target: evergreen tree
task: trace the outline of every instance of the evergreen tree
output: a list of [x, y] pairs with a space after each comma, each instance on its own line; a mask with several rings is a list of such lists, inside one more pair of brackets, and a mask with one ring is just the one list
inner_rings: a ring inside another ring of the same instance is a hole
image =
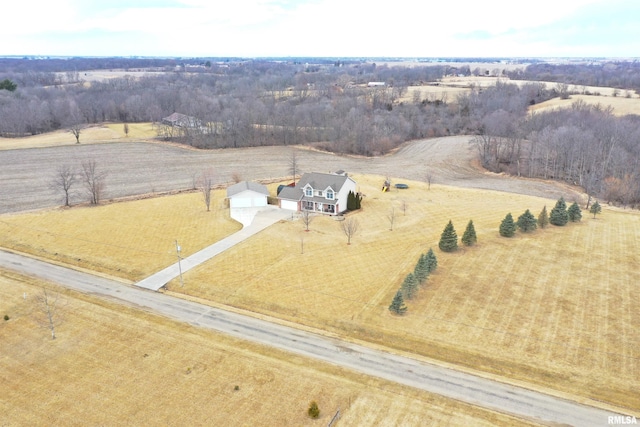
[[519, 230], [526, 233], [527, 232], [534, 231], [537, 227], [537, 221], [533, 214], [527, 209], [518, 219], [516, 224]]
[[17, 84], [16, 84], [12, 81], [8, 79], [3, 79], [5, 80], [0, 81], [0, 90], [7, 90], [11, 92], [15, 91], [17, 87]]
[[515, 234], [516, 228], [512, 215], [508, 213], [501, 223], [499, 230], [501, 236], [506, 237], [511, 237]]
[[457, 244], [457, 235], [451, 220], [449, 222], [443, 231], [439, 244], [439, 248], [444, 252], [452, 252], [456, 251], [458, 247]]
[[568, 209], [567, 211], [569, 219], [572, 222], [578, 222], [580, 221], [582, 216], [581, 214], [581, 210], [577, 202], [574, 202]]
[[433, 272], [437, 267], [437, 259], [434, 252], [433, 252], [432, 248], [430, 248], [425, 257], [425, 258], [427, 262], [427, 269], [429, 273]]
[[538, 226], [541, 228], [545, 228], [549, 223], [549, 219], [546, 207], [546, 205], [545, 205], [539, 215], [537, 220], [538, 222]]
[[424, 284], [429, 274], [429, 266], [427, 258], [425, 254], [422, 254], [419, 259], [414, 269], [414, 275], [419, 285]]
[[389, 310], [396, 314], [401, 315], [402, 315], [406, 312], [407, 308], [404, 302], [404, 301], [401, 290], [398, 290], [390, 306], [389, 305]]
[[352, 211], [356, 209], [355, 194], [352, 192], [354, 191], [349, 191], [347, 198], [347, 209], [348, 211]]
[[401, 287], [402, 290], [407, 299], [413, 299], [418, 286], [418, 282], [416, 278], [413, 273], [409, 273], [406, 277]]
[[361, 204], [362, 196], [359, 194], [354, 193], [353, 191], [349, 191], [347, 198], [347, 210], [352, 211], [357, 210], [361, 208]]
[[558, 226], [563, 226], [567, 224], [569, 217], [567, 210], [566, 204], [562, 196], [557, 202], [555, 206], [551, 211], [549, 219], [551, 224]]
[[595, 219], [597, 214], [601, 213], [602, 208], [598, 202], [599, 201], [595, 201], [592, 205], [590, 209], [590, 214], [591, 212], [594, 216], [594, 220]]
[[470, 220], [463, 234], [461, 241], [464, 245], [468, 246], [472, 246], [477, 243], [477, 238], [474, 226], [472, 220]]

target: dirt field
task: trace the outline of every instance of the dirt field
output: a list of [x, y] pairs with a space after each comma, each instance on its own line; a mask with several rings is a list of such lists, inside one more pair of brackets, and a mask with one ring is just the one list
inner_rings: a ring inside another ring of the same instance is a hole
[[[155, 143], [118, 142], [109, 144], [74, 144], [66, 146], [24, 150], [0, 150], [0, 214], [59, 206], [63, 196], [49, 186], [61, 164], [80, 169], [82, 161], [95, 160], [99, 168], [107, 172], [104, 199], [193, 188], [195, 179], [204, 171], [211, 171], [217, 184], [230, 183], [233, 174], [237, 174], [244, 180], [273, 179], [288, 176], [292, 147], [260, 147], [232, 150], [216, 150], [200, 151], [178, 146]], [[469, 142], [471, 137], [460, 136], [409, 142], [392, 155], [369, 158], [361, 158], [297, 149], [300, 172], [311, 171], [328, 172], [342, 169], [352, 173], [386, 175], [415, 180], [425, 180], [428, 174], [432, 174], [432, 182], [463, 187], [489, 189], [554, 198], [572, 191], [552, 183], [530, 180], [519, 180], [482, 172], [469, 165], [477, 154]], [[87, 198], [81, 186], [77, 186], [73, 204], [86, 202]]]
[[[163, 318], [98, 299], [61, 290], [64, 317], [57, 329], [57, 340], [51, 340], [49, 332], [37, 326], [31, 298], [44, 283], [0, 271], [0, 314], [10, 316], [8, 321], [0, 320], [0, 368], [3, 390], [0, 400], [1, 426], [50, 425], [78, 426], [95, 425], [132, 425], [163, 426], [210, 425], [251, 426], [326, 425], [340, 408], [341, 417], [337, 426], [460, 425], [498, 426], [529, 425], [522, 421], [430, 394], [354, 373], [325, 364], [173, 322]], [[305, 416], [310, 400], [316, 400], [321, 410], [320, 419], [315, 421]]]

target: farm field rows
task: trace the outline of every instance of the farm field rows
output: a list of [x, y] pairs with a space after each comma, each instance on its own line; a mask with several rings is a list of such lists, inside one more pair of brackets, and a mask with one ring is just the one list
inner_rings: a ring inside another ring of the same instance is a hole
[[[349, 246], [337, 220], [326, 217], [315, 217], [306, 233], [301, 221], [282, 221], [184, 275], [184, 289], [177, 280], [168, 285], [171, 291], [331, 331], [345, 337], [397, 348], [468, 368], [629, 408], [640, 406], [635, 390], [640, 386], [640, 319], [633, 290], [640, 277], [638, 266], [640, 214], [609, 209], [595, 220], [585, 212], [582, 222], [561, 228], [553, 227], [508, 239], [497, 236], [498, 225], [508, 211], [516, 217], [527, 208], [536, 214], [546, 205], [549, 210], [556, 200], [501, 192], [458, 188], [408, 181], [409, 189], [384, 193], [379, 190], [385, 177], [355, 174], [354, 178], [365, 196], [362, 211], [348, 215], [360, 222], [360, 230]], [[166, 263], [171, 263], [174, 236], [157, 237], [159, 228], [167, 235], [176, 234], [190, 223], [194, 226], [180, 238], [182, 247], [198, 249], [217, 235], [202, 230], [221, 229], [227, 223], [218, 194], [215, 212], [206, 213], [198, 194], [186, 194], [97, 207], [3, 216], [0, 226], [6, 227], [0, 246], [12, 246], [6, 236], [23, 244], [18, 249], [51, 258], [56, 239], [45, 240], [31, 234], [19, 236], [37, 218], [39, 235], [53, 234], [63, 224], [75, 224], [77, 236], [94, 235], [82, 250], [104, 256], [99, 263], [104, 272], [131, 280], [160, 265], [159, 247], [167, 247]], [[409, 311], [405, 317], [393, 317], [387, 309], [394, 294], [419, 257], [431, 247], [435, 249], [440, 266], [414, 300], [408, 301]], [[439, 235], [450, 218], [460, 236], [470, 218], [474, 221], [480, 244], [449, 255], [437, 250]], [[105, 249], [101, 236], [110, 236], [109, 248], [127, 247], [124, 251]], [[147, 270], [121, 269], [129, 263], [133, 266], [146, 266]], [[75, 255], [59, 260], [74, 264]], [[388, 219], [393, 208], [393, 232]], [[144, 226], [146, 214], [154, 225]], [[75, 250], [73, 243], [63, 250]], [[89, 262], [84, 268], [97, 269]]]
[[[361, 375], [329, 365], [189, 326], [101, 299], [53, 287], [49, 284], [0, 270], [0, 312], [11, 317], [0, 326], [0, 339], [3, 344], [0, 361], [4, 390], [0, 400], [3, 425], [134, 425], [142, 422], [146, 425], [250, 425], [255, 426], [327, 424], [340, 408], [340, 426], [376, 425], [387, 426], [427, 423], [431, 425], [512, 425], [520, 420], [413, 389]], [[61, 295], [64, 318], [57, 329], [57, 338], [51, 341], [49, 332], [35, 324], [32, 298], [44, 286]], [[317, 400], [321, 411], [319, 420], [314, 421], [306, 416], [310, 400]]]

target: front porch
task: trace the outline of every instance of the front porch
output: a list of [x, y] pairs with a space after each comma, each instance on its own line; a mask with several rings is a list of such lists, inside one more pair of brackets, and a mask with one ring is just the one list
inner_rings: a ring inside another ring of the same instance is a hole
[[337, 211], [335, 204], [315, 202], [313, 201], [301, 201], [301, 210], [304, 211], [319, 213], [333, 215], [335, 215]]

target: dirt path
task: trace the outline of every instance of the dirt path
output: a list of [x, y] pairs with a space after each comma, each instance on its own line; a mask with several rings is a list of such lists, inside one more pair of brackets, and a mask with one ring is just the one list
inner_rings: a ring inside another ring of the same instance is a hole
[[[61, 204], [61, 194], [49, 187], [59, 165], [67, 165], [79, 169], [83, 161], [95, 160], [99, 168], [107, 171], [104, 199], [117, 198], [160, 192], [191, 189], [199, 174], [206, 170], [212, 171], [217, 184], [230, 182], [233, 173], [245, 180], [271, 179], [288, 176], [291, 148], [282, 146], [200, 151], [157, 143], [140, 142], [120, 143], [83, 144], [55, 147], [0, 151], [0, 214], [53, 207]], [[341, 169], [354, 173], [387, 175], [397, 179], [426, 180], [427, 173], [431, 173], [433, 183], [527, 194], [555, 199], [562, 195], [569, 200], [574, 197], [573, 191], [558, 184], [533, 180], [523, 180], [482, 172], [472, 166], [477, 154], [469, 142], [470, 137], [459, 136], [409, 142], [393, 154], [372, 158], [344, 156], [301, 149], [297, 157], [302, 171], [328, 172]], [[72, 204], [82, 203], [87, 199], [79, 183], [72, 198]]]

